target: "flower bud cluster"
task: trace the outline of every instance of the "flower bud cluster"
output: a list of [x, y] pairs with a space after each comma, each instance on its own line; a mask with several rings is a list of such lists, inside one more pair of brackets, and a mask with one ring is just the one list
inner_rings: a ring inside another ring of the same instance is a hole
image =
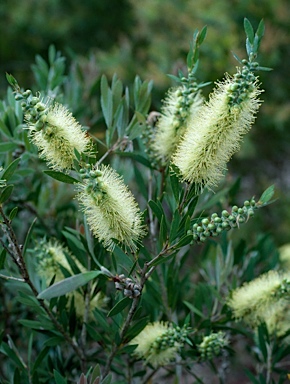
[[168, 327], [167, 331], [163, 334], [157, 337], [155, 341], [153, 342], [151, 346], [151, 350], [154, 350], [155, 353], [165, 350], [169, 348], [176, 347], [178, 348], [182, 346], [185, 342], [189, 332], [189, 330], [186, 325], [181, 328], [179, 326], [173, 327]]
[[136, 283], [131, 279], [127, 277], [123, 274], [115, 276], [114, 275], [113, 279], [115, 283], [115, 288], [118, 290], [123, 291], [124, 295], [132, 299], [140, 296], [141, 292], [142, 289], [140, 285]]
[[243, 206], [239, 208], [238, 206], [233, 206], [230, 212], [224, 209], [220, 217], [217, 213], [213, 213], [210, 218], [205, 218], [201, 220], [201, 222], [193, 224], [192, 229], [187, 232], [188, 235], [193, 235], [193, 240], [199, 242], [205, 242], [208, 237], [214, 237], [219, 235], [225, 230], [230, 230], [231, 228], [235, 228], [239, 226], [239, 224], [246, 222], [248, 219], [254, 215], [254, 211], [257, 207], [254, 198], [250, 201], [245, 201]]
[[80, 169], [80, 174], [82, 179], [87, 181], [86, 182], [86, 192], [91, 195], [91, 196], [96, 204], [97, 205], [102, 201], [104, 197], [107, 193], [106, 190], [106, 186], [102, 179], [102, 177], [103, 173], [99, 170], [97, 169], [93, 169], [91, 165], [87, 164], [85, 168]]
[[175, 88], [169, 90], [163, 104], [162, 112], [157, 121], [155, 130], [149, 130], [149, 132], [144, 134], [145, 138], [144, 143], [148, 148], [148, 153], [152, 160], [159, 165], [164, 166], [166, 165], [177, 147], [181, 138], [184, 134], [188, 126], [188, 122], [190, 117], [194, 116], [203, 103], [203, 98], [199, 90], [199, 87], [194, 76], [191, 72], [187, 78], [185, 77], [180, 78], [182, 84]]
[[185, 76], [181, 80], [183, 86], [178, 88], [175, 92], [176, 101], [176, 108], [174, 114], [174, 118], [173, 123], [176, 131], [180, 130], [180, 127], [184, 125], [188, 117], [191, 105], [195, 99], [198, 88], [196, 81], [193, 75], [190, 73], [187, 79]]
[[242, 63], [244, 64], [242, 68], [238, 70], [236, 74], [233, 77], [233, 82], [228, 90], [228, 101], [230, 106], [239, 105], [249, 97], [249, 94], [255, 90], [255, 83], [257, 78], [252, 72], [260, 65], [256, 62], [250, 62], [243, 58]]
[[225, 333], [221, 331], [216, 333], [212, 333], [209, 335], [204, 337], [201, 343], [201, 344], [198, 345], [198, 349], [200, 353], [202, 361], [203, 360], [211, 360], [213, 357], [218, 356], [223, 348], [228, 345], [228, 340]]
[[33, 96], [31, 90], [28, 89], [22, 93], [17, 92], [14, 99], [21, 101], [21, 106], [26, 118], [27, 124], [33, 124], [37, 132], [43, 128], [44, 128], [46, 121], [48, 110], [48, 106], [42, 102], [38, 96]]

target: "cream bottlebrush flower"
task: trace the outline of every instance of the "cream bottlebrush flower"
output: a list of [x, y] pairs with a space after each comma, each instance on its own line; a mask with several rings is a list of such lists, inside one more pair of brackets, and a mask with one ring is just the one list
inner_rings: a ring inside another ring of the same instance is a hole
[[38, 148], [41, 157], [45, 159], [50, 167], [56, 170], [71, 169], [73, 162], [76, 158], [74, 150], [76, 149], [79, 153], [89, 154], [91, 143], [91, 141], [86, 132], [82, 130], [81, 126], [67, 109], [62, 105], [57, 103], [45, 110], [39, 121], [34, 124], [34, 123], [29, 122], [31, 120], [28, 115], [28, 127], [30, 132], [29, 136], [31, 140]]
[[[101, 292], [99, 292], [91, 298], [89, 304], [89, 319], [93, 318], [93, 316], [92, 312], [95, 308], [99, 308], [99, 309], [103, 308], [106, 304], [108, 300], [108, 298]], [[86, 306], [85, 298], [84, 297], [80, 292], [76, 291], [75, 291], [70, 295], [74, 297], [76, 314], [79, 318], [83, 318], [85, 312]], [[91, 292], [93, 292], [95, 287], [91, 287]]]
[[102, 166], [98, 169], [91, 170], [89, 168], [83, 173], [84, 182], [78, 184], [79, 193], [76, 197], [80, 202], [92, 232], [109, 251], [113, 251], [115, 245], [114, 239], [128, 247], [132, 252], [136, 252], [138, 248], [136, 244], [146, 233], [145, 229], [142, 223], [141, 213], [132, 193], [124, 183], [122, 178], [109, 166]]
[[57, 241], [53, 240], [48, 241], [44, 240], [36, 247], [36, 253], [38, 261], [37, 266], [37, 273], [46, 280], [47, 285], [55, 275], [55, 282], [63, 280], [64, 276], [61, 270], [61, 266], [69, 272], [73, 274], [71, 267], [67, 260], [65, 253], [69, 254], [81, 272], [85, 272], [85, 269], [78, 261], [69, 251], [69, 250]]
[[[289, 300], [281, 299], [267, 308], [267, 309], [263, 311], [262, 316], [262, 320], [266, 323], [267, 329], [270, 335], [274, 335], [278, 337], [284, 336], [286, 332], [288, 332], [290, 328], [290, 307]], [[289, 335], [286, 339], [287, 342], [289, 342]]]
[[153, 141], [151, 144], [151, 148], [157, 157], [161, 160], [166, 162], [170, 159], [187, 127], [188, 120], [193, 117], [200, 108], [204, 100], [200, 91], [188, 89], [185, 85], [169, 90], [164, 102], [161, 116], [160, 116], [156, 125], [156, 130]]
[[167, 322], [155, 322], [150, 324], [149, 324], [142, 330], [140, 334], [130, 341], [129, 345], [138, 345], [133, 353], [138, 358], [144, 359], [155, 368], [168, 364], [173, 360], [180, 349], [183, 345], [188, 332], [185, 328], [174, 328]]
[[266, 313], [270, 307], [274, 305], [285, 297], [289, 295], [290, 278], [290, 274], [282, 274], [276, 271], [269, 271], [269, 272], [260, 276], [254, 280], [244, 284], [242, 287], [238, 288], [232, 293], [232, 297], [228, 300], [228, 304], [231, 308], [236, 319], [243, 318], [248, 324], [256, 326], [262, 321], [265, 321], [266, 317]]
[[287, 243], [285, 244], [279, 248], [280, 260], [281, 263], [284, 270], [286, 270], [290, 271], [290, 243]]
[[257, 96], [262, 92], [258, 89], [257, 79], [245, 65], [242, 72], [239, 71], [233, 78], [227, 77], [224, 82], [217, 84], [217, 87], [210, 96], [209, 101], [202, 106], [197, 113], [188, 124], [188, 128], [176, 152], [173, 156], [173, 163], [179, 168], [181, 175], [183, 181], [192, 182], [196, 183], [196, 188], [199, 193], [204, 187], [213, 188], [223, 176], [226, 169], [226, 164], [234, 153], [239, 150], [241, 138], [249, 131], [255, 119], [255, 116], [261, 103]]

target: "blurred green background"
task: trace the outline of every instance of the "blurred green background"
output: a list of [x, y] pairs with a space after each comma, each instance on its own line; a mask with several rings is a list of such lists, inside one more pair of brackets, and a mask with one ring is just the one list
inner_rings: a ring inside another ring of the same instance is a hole
[[[97, 132], [101, 120], [99, 104], [99, 81], [101, 74], [105, 73], [110, 77], [116, 72], [125, 84], [131, 83], [137, 73], [143, 79], [154, 79], [152, 110], [159, 110], [166, 91], [173, 83], [165, 74], [174, 74], [185, 66], [185, 58], [194, 29], [208, 25], [208, 35], [201, 49], [200, 64], [197, 77], [200, 81], [214, 81], [223, 77], [224, 72], [234, 73], [237, 63], [233, 57], [232, 50], [241, 57], [245, 57], [245, 37], [243, 29], [243, 20], [246, 16], [255, 28], [263, 17], [266, 27], [266, 33], [261, 46], [259, 61], [261, 65], [273, 68], [273, 72], [264, 72], [259, 75], [266, 93], [262, 95], [264, 101], [254, 127], [246, 138], [241, 150], [230, 162], [228, 178], [242, 177], [241, 186], [242, 195], [246, 198], [261, 192], [271, 184], [276, 184], [278, 201], [266, 209], [265, 213], [249, 224], [273, 235], [279, 245], [290, 241], [289, 235], [290, 221], [289, 197], [290, 175], [289, 167], [290, 153], [290, 87], [289, 74], [290, 52], [290, 0], [262, 0], [254, 2], [249, 0], [109, 0], [85, 0], [81, 2], [74, 0], [28, 0], [21, 2], [14, 0], [1, 0], [0, 5], [0, 74], [0, 93], [3, 98], [7, 88], [5, 72], [12, 73], [24, 88], [31, 88], [35, 82], [31, 68], [37, 54], [47, 60], [49, 47], [52, 43], [66, 58], [65, 79], [63, 89], [66, 101], [81, 122]], [[206, 94], [212, 89], [213, 84], [204, 89]]]

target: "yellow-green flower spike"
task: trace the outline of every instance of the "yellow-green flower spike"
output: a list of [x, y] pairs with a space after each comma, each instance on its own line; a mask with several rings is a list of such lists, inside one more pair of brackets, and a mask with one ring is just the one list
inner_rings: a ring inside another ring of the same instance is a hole
[[142, 223], [141, 213], [132, 193], [124, 183], [122, 178], [109, 166], [102, 166], [98, 169], [93, 169], [83, 170], [83, 183], [78, 184], [79, 193], [77, 197], [87, 218], [88, 223], [94, 236], [97, 237], [106, 249], [113, 251], [115, 244], [114, 240], [128, 248], [135, 253], [139, 247], [137, 245], [146, 233], [145, 229]]
[[250, 64], [237, 71], [236, 75], [232, 77], [227, 76], [222, 83], [218, 83], [216, 88], [210, 96], [209, 101], [202, 106], [197, 113], [188, 124], [188, 128], [183, 137], [173, 157], [173, 163], [179, 168], [182, 180], [191, 183], [195, 183], [197, 192], [201, 192], [205, 186], [211, 189], [216, 186], [226, 171], [227, 163], [233, 154], [239, 150], [242, 137], [248, 132], [255, 119], [256, 114], [261, 103], [258, 97], [261, 92], [258, 87], [257, 78], [251, 73], [252, 67]]

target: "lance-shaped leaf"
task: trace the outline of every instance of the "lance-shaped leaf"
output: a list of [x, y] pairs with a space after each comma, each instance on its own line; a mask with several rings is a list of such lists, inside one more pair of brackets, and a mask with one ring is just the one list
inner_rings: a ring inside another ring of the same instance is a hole
[[41, 292], [38, 296], [39, 299], [46, 299], [48, 300], [52, 298], [57, 297], [64, 295], [73, 291], [79, 287], [84, 285], [102, 273], [101, 271], [88, 271], [90, 272], [85, 272], [65, 279], [53, 285]]

